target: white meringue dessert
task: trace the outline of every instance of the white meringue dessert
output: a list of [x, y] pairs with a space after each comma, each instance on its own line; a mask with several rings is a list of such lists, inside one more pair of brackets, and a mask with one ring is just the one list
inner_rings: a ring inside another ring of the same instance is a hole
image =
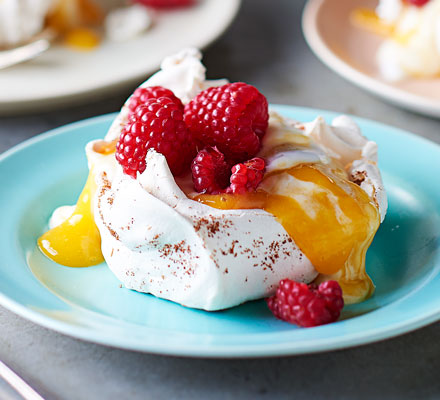
[[95, 48], [101, 40], [102, 32], [111, 41], [121, 42], [130, 40], [144, 33], [153, 23], [152, 11], [147, 7], [140, 4], [127, 4], [122, 0], [0, 0], [0, 48], [9, 48], [21, 45], [37, 38], [47, 31], [45, 37], [60, 37], [62, 43], [78, 50], [89, 50]]
[[[56, 209], [50, 221], [51, 229], [39, 238], [39, 247], [48, 257], [61, 264], [71, 266], [90, 266], [105, 260], [111, 270], [126, 288], [147, 293], [191, 307], [212, 311], [232, 307], [248, 301], [273, 295], [281, 279], [288, 278], [301, 282], [334, 279], [340, 282], [346, 303], [362, 301], [373, 293], [375, 287], [365, 271], [365, 254], [387, 210], [387, 200], [377, 163], [377, 145], [363, 137], [354, 121], [346, 116], [337, 117], [330, 126], [320, 116], [313, 122], [305, 123], [289, 120], [274, 112], [270, 113], [269, 125], [259, 155], [266, 160], [266, 171], [257, 191], [246, 196], [201, 194], [194, 192], [189, 176], [176, 178], [172, 174], [164, 156], [153, 149], [148, 150], [145, 170], [135, 179], [124, 173], [114, 155], [115, 144], [130, 112], [126, 102], [103, 140], [92, 141], [85, 146], [91, 174], [76, 206]], [[186, 103], [206, 88], [225, 84], [226, 80], [206, 81], [200, 53], [197, 49], [187, 49], [164, 60], [161, 70], [140, 86], [164, 86]], [[87, 243], [86, 249], [78, 243]]]
[[380, 0], [373, 15], [367, 10], [356, 10], [355, 18], [360, 24], [385, 38], [377, 51], [376, 60], [381, 75], [385, 80], [393, 82], [411, 77], [420, 78], [432, 78], [440, 75], [440, 0], [417, 1], [395, 0]]
[[37, 34], [42, 31], [44, 26], [46, 17], [54, 2], [53, 0], [2, 0], [0, 3], [0, 47], [5, 47], [14, 46], [30, 39]]

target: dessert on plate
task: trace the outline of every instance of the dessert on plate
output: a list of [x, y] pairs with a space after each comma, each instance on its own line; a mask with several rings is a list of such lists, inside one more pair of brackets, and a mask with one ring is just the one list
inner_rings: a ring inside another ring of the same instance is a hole
[[376, 10], [361, 9], [354, 12], [353, 19], [355, 23], [376, 33], [382, 35], [385, 39], [378, 49], [376, 56], [377, 65], [383, 78], [389, 81], [397, 81], [408, 77], [423, 78], [437, 77], [440, 73], [440, 0], [380, 0]]
[[50, 33], [50, 36], [54, 35], [63, 36], [68, 44], [74, 45], [85, 48], [97, 45], [98, 37], [93, 28], [102, 22], [103, 16], [101, 9], [90, 0], [2, 0], [0, 4], [0, 48], [14, 47], [36, 38], [43, 33]]
[[134, 0], [130, 1], [118, 0], [1, 0], [0, 4], [0, 49], [14, 47], [43, 36], [60, 38], [63, 44], [76, 49], [86, 50], [96, 48], [104, 36], [113, 41], [123, 41], [131, 39], [143, 33], [153, 24], [153, 9], [167, 9], [194, 5], [196, 0]]
[[90, 173], [76, 206], [64, 206], [55, 210], [49, 222], [50, 229], [39, 238], [38, 243], [43, 253], [59, 264], [74, 267], [92, 266], [104, 261], [126, 288], [148, 293], [189, 307], [218, 311], [247, 301], [272, 296], [268, 306], [278, 315], [285, 314], [282, 308], [286, 293], [336, 311], [337, 317], [342, 307], [341, 287], [345, 303], [359, 302], [369, 297], [374, 291], [374, 285], [365, 270], [365, 254], [386, 212], [387, 200], [377, 163], [377, 145], [364, 137], [354, 121], [346, 116], [336, 117], [330, 125], [321, 116], [308, 123], [291, 120], [269, 110], [266, 98], [254, 87], [242, 82], [230, 83], [226, 80], [206, 80], [200, 52], [195, 49], [186, 49], [164, 60], [159, 71], [137, 89], [124, 105], [104, 138], [87, 143], [86, 150]]

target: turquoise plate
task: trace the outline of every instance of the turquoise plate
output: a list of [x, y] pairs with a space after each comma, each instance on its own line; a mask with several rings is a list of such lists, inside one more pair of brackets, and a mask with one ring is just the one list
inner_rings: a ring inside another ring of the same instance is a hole
[[[422, 327], [440, 318], [440, 193], [438, 182], [440, 167], [440, 146], [397, 129], [366, 120], [356, 119], [367, 136], [379, 143], [380, 164], [389, 198], [389, 211], [368, 252], [367, 269], [377, 286], [374, 296], [361, 304], [345, 307], [340, 321], [326, 326], [302, 329], [275, 319], [262, 301], [254, 301], [222, 312], [207, 312], [186, 308], [170, 302], [123, 288], [104, 264], [90, 268], [76, 269], [60, 266], [43, 257], [35, 246], [38, 237], [45, 229], [50, 214], [57, 206], [74, 203], [86, 179], [87, 169], [84, 147], [89, 140], [103, 137], [115, 115], [106, 115], [66, 126], [36, 137], [8, 151], [0, 157], [0, 181], [2, 186], [0, 200], [1, 239], [0, 244], [0, 304], [21, 316], [43, 326], [77, 338], [116, 347], [154, 353], [203, 357], [251, 357], [300, 354], [350, 347], [391, 337]], [[323, 111], [284, 106], [275, 106], [281, 113], [299, 120], [311, 120], [320, 114], [330, 120], [335, 114]]]

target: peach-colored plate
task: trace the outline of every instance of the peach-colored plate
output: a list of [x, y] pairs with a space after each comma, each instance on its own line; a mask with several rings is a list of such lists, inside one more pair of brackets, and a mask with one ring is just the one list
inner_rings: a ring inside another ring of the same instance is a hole
[[354, 25], [350, 21], [350, 13], [358, 7], [375, 9], [378, 0], [309, 0], [304, 10], [302, 22], [304, 35], [309, 45], [318, 58], [334, 71], [353, 83], [382, 98], [395, 104], [414, 111], [438, 118], [440, 117], [440, 78], [427, 79], [413, 78], [395, 83], [388, 83], [381, 78], [375, 62], [375, 54], [383, 38]]

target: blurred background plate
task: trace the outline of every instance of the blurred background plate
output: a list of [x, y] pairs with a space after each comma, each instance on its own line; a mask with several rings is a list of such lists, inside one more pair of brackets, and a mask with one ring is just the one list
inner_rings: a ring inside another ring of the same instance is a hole
[[196, 6], [166, 11], [158, 12], [153, 26], [144, 34], [131, 40], [120, 43], [105, 41], [96, 49], [90, 52], [78, 52], [62, 46], [54, 46], [41, 56], [29, 62], [0, 71], [0, 115], [5, 115], [46, 110], [103, 97], [108, 93], [129, 86], [134, 86], [144, 80], [159, 67], [163, 58], [185, 47], [192, 46], [204, 48], [224, 32], [237, 14], [241, 0], [200, 0]]
[[303, 32], [307, 42], [317, 57], [330, 68], [344, 78], [391, 103], [430, 116], [440, 118], [440, 78], [427, 79], [423, 78], [406, 79], [396, 83], [385, 82], [380, 76], [375, 62], [376, 52], [383, 39], [379, 36], [354, 26], [350, 21], [350, 13], [357, 8], [369, 8], [373, 10], [378, 4], [378, 0], [310, 0], [305, 7], [302, 20]]

